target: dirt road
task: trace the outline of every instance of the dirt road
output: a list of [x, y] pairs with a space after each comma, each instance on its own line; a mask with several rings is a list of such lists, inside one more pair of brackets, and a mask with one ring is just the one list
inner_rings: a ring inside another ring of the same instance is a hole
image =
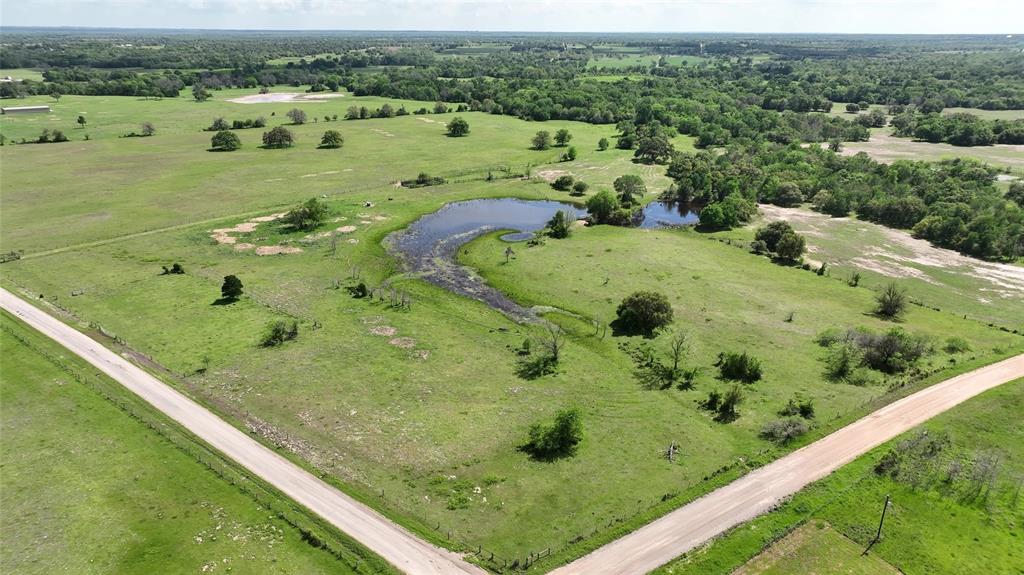
[[805, 486], [823, 477], [867, 451], [974, 396], [1008, 381], [1024, 377], [1024, 353], [995, 364], [946, 380], [886, 406], [822, 439], [749, 474], [555, 571], [552, 575], [618, 575], [647, 573], [729, 529], [767, 511], [780, 500], [795, 493]]
[[120, 383], [234, 461], [329, 522], [404, 572], [410, 574], [472, 574], [483, 575], [487, 572], [464, 561], [457, 554], [425, 542], [371, 509], [349, 497], [251, 438], [195, 402], [95, 341], [0, 287], [0, 306], [88, 362]]

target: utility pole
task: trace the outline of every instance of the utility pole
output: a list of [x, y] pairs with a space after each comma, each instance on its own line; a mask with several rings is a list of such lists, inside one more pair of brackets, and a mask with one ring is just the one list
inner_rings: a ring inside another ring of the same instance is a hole
[[890, 505], [890, 497], [891, 496], [887, 495], [883, 508], [877, 532], [875, 538], [869, 543], [867, 547], [861, 555], [866, 555], [873, 545], [877, 543], [880, 540], [887, 510]]

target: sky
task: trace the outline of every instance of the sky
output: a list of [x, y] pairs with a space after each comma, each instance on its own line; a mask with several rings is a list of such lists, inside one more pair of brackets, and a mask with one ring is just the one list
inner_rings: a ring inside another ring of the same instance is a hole
[[439, 30], [571, 32], [717, 32], [780, 33], [922, 33], [927, 34], [1024, 33], [1024, 0], [0, 0], [0, 26], [47, 26], [311, 30]]

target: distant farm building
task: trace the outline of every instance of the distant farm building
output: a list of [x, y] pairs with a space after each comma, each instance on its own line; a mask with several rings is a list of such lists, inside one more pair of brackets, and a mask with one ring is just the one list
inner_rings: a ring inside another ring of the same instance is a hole
[[5, 115], [9, 114], [32, 113], [51, 113], [51, 108], [47, 105], [38, 105], [34, 106], [0, 107], [0, 113]]

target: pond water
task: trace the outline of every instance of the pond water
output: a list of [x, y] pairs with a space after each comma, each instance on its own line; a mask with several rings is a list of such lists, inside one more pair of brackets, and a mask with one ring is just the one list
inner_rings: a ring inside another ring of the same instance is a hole
[[[499, 291], [486, 284], [472, 269], [457, 264], [455, 260], [459, 248], [473, 239], [495, 230], [513, 230], [501, 238], [510, 241], [530, 239], [560, 210], [569, 211], [576, 219], [587, 216], [586, 210], [567, 203], [544, 200], [525, 200], [509, 198], [471, 200], [449, 203], [436, 212], [423, 216], [404, 229], [389, 235], [386, 241], [387, 248], [400, 257], [408, 271], [452, 292], [482, 301], [504, 313], [517, 321], [530, 321], [536, 318], [534, 312], [515, 303]], [[654, 202], [645, 207], [639, 228], [652, 228], [670, 225], [692, 225], [697, 223], [697, 214], [690, 205], [671, 202]], [[514, 250], [527, 249], [524, 244], [512, 244]]]

